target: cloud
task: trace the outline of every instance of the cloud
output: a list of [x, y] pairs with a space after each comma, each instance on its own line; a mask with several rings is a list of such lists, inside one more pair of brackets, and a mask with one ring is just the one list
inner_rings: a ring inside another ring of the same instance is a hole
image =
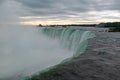
[[[120, 0], [68, 0], [36, 0], [5, 0], [10, 2], [12, 1], [17, 2], [14, 5], [14, 11], [17, 10], [19, 19], [21, 19], [23, 21], [41, 21], [50, 21], [50, 20], [54, 21], [58, 20], [57, 21], [71, 20], [71, 22], [75, 23], [76, 20], [78, 20], [78, 22], [82, 22], [86, 20], [86, 23], [88, 20], [88, 22], [92, 21], [91, 22], [99, 23], [97, 22], [103, 21], [98, 19], [105, 19], [107, 23], [107, 21], [112, 21], [108, 19], [113, 19], [113, 22], [117, 20], [118, 22], [119, 18], [117, 18], [116, 14], [120, 14], [120, 9], [119, 4], [120, 6]], [[112, 12], [112, 16], [106, 15], [111, 13], [108, 12]], [[1, 0], [0, 3], [3, 3], [4, 0]], [[25, 17], [29, 17], [30, 18], [27, 18]], [[90, 14], [93, 13], [95, 14]], [[23, 17], [24, 17], [24, 18], [20, 18]], [[16, 16], [16, 13], [15, 14]], [[107, 14], [104, 14], [105, 13]]]
[[119, 3], [120, 5], [119, 1], [120, 2], [119, 0], [90, 0], [92, 1], [88, 0], [68, 0], [70, 1], [64, 0], [17, 0], [19, 1], [24, 5], [31, 9], [35, 9], [33, 11], [40, 13], [40, 11], [46, 11], [51, 12], [51, 13], [56, 11], [61, 12], [66, 12], [64, 11], [69, 12], [84, 12], [94, 10], [98, 10], [96, 11], [101, 10], [120, 10]]
[[4, 1], [6, 0], [0, 0], [0, 6]]

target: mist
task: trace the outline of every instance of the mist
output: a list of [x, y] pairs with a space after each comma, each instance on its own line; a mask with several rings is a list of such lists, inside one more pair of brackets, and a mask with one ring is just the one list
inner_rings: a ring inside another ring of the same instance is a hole
[[20, 21], [19, 17], [26, 14], [24, 13], [27, 13], [27, 10], [24, 9], [21, 4], [14, 0], [1, 0], [0, 3], [0, 27], [3, 25], [7, 25], [7, 26], [11, 25], [15, 25], [20, 24], [21, 19]]
[[[18, 80], [24, 77], [33, 75], [35, 73], [50, 67], [53, 66], [54, 66], [60, 63], [64, 60], [68, 58], [71, 58], [79, 56], [79, 55], [85, 51], [87, 44], [87, 39], [91, 38], [95, 37], [94, 36], [91, 32], [87, 31], [74, 30], [65, 28], [63, 29], [48, 29], [47, 33], [46, 30], [39, 27], [31, 26], [27, 26], [20, 24], [21, 20], [20, 21], [20, 17], [27, 14], [28, 15], [29, 11], [22, 7], [22, 4], [14, 0], [1, 0], [0, 3], [0, 28], [0, 80]], [[59, 38], [52, 38], [53, 36], [57, 36]], [[49, 35], [46, 34], [48, 33]]]
[[39, 28], [33, 27], [28, 27], [15, 25], [11, 25], [8, 27], [4, 26], [0, 27], [0, 62], [0, 77], [1, 79], [14, 77], [18, 76], [22, 77], [30, 75], [41, 70], [51, 66], [55, 65], [59, 63], [63, 60], [71, 56], [72, 56], [72, 52], [71, 52], [66, 49], [64, 49], [62, 48], [57, 40], [53, 40], [48, 38], [41, 33]]
[[63, 60], [71, 56], [72, 54], [73, 53], [67, 50], [68, 49], [63, 49], [59, 44], [57, 40], [53, 40], [48, 38], [40, 32], [41, 29], [36, 27], [30, 26], [24, 26], [19, 24], [20, 21], [19, 18], [20, 15], [24, 15], [26, 12], [27, 11], [23, 10], [22, 6], [19, 5], [22, 5], [13, 0], [1, 0], [0, 3], [0, 42], [0, 80], [2, 79], [5, 80], [16, 80], [22, 77], [30, 75], [35, 73], [39, 71], [49, 67], [55, 65], [59, 63]]

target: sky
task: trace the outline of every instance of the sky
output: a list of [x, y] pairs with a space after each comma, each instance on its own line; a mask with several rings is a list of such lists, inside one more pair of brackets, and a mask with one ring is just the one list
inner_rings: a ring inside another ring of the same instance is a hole
[[105, 22], [111, 22], [120, 21], [120, 0], [0, 0], [0, 23], [2, 24], [6, 23], [7, 24], [13, 24], [18, 23], [16, 24], [32, 25], [36, 25], [41, 24], [45, 25], [56, 24], [91, 24]]

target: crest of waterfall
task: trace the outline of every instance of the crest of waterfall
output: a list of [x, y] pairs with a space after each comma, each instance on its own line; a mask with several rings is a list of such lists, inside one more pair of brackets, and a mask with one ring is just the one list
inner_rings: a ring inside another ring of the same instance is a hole
[[67, 48], [69, 50], [74, 51], [73, 57], [77, 57], [78, 56], [85, 51], [85, 50], [87, 46], [88, 41], [87, 40], [96, 36], [90, 31], [83, 31], [75, 29], [67, 28], [59, 28], [55, 27], [57, 28], [53, 28], [47, 27], [49, 28], [43, 28], [42, 31], [44, 34], [53, 39], [58, 39], [62, 47], [63, 46], [65, 48]]

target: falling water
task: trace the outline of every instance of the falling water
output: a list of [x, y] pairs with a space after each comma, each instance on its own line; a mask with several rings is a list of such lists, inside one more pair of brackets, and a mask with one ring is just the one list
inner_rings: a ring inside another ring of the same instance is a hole
[[69, 50], [74, 52], [73, 56], [74, 54], [74, 57], [80, 56], [79, 55], [85, 51], [87, 44], [88, 41], [86, 41], [90, 38], [96, 37], [95, 36], [92, 32], [88, 31], [81, 31], [76, 29], [66, 28], [59, 28], [55, 27], [57, 28], [43, 28], [43, 33], [47, 35], [49, 37], [53, 39], [55, 39], [59, 40], [59, 42], [63, 47], [68, 49]]
[[[72, 58], [80, 56], [80, 54], [84, 52], [87, 46], [88, 40], [89, 39], [95, 37], [95, 36], [92, 32], [88, 31], [82, 31], [74, 29], [68, 28], [59, 28], [55, 27], [57, 28], [53, 27], [55, 28], [47, 27], [49, 28], [42, 28], [38, 30], [48, 37], [48, 41], [49, 40], [55, 41], [53, 40], [59, 41], [56, 43], [60, 45], [58, 46], [64, 47], [62, 48], [71, 52], [67, 53], [70, 54], [67, 58], [61, 60], [63, 61], [61, 61], [62, 63], [72, 59]], [[44, 70], [47, 71], [49, 70], [49, 66], [47, 69], [41, 70], [41, 71], [37, 73], [37, 75], [44, 71]], [[29, 80], [31, 76], [29, 77], [28, 77], [22, 80]], [[58, 62], [57, 64], [62, 64]], [[52, 69], [54, 66], [53, 64]], [[56, 53], [58, 53], [57, 51]], [[64, 54], [66, 54], [65, 52]], [[63, 54], [62, 56], [64, 56]], [[34, 75], [36, 75], [35, 73]], [[51, 70], [51, 67], [50, 68]]]
[[35, 73], [36, 72], [40, 71], [52, 66], [56, 65], [60, 63], [64, 60], [68, 58], [75, 57], [79, 55], [79, 54], [83, 52], [86, 46], [86, 42], [88, 38], [92, 38], [93, 36], [93, 34], [91, 32], [87, 31], [81, 31], [72, 29], [68, 29], [50, 28], [45, 28], [29, 27], [25, 27], [19, 26], [19, 27], [11, 25], [12, 26], [8, 27], [4, 26], [0, 27], [0, 68], [0, 80], [18, 80], [22, 78], [22, 77], [29, 76]]

